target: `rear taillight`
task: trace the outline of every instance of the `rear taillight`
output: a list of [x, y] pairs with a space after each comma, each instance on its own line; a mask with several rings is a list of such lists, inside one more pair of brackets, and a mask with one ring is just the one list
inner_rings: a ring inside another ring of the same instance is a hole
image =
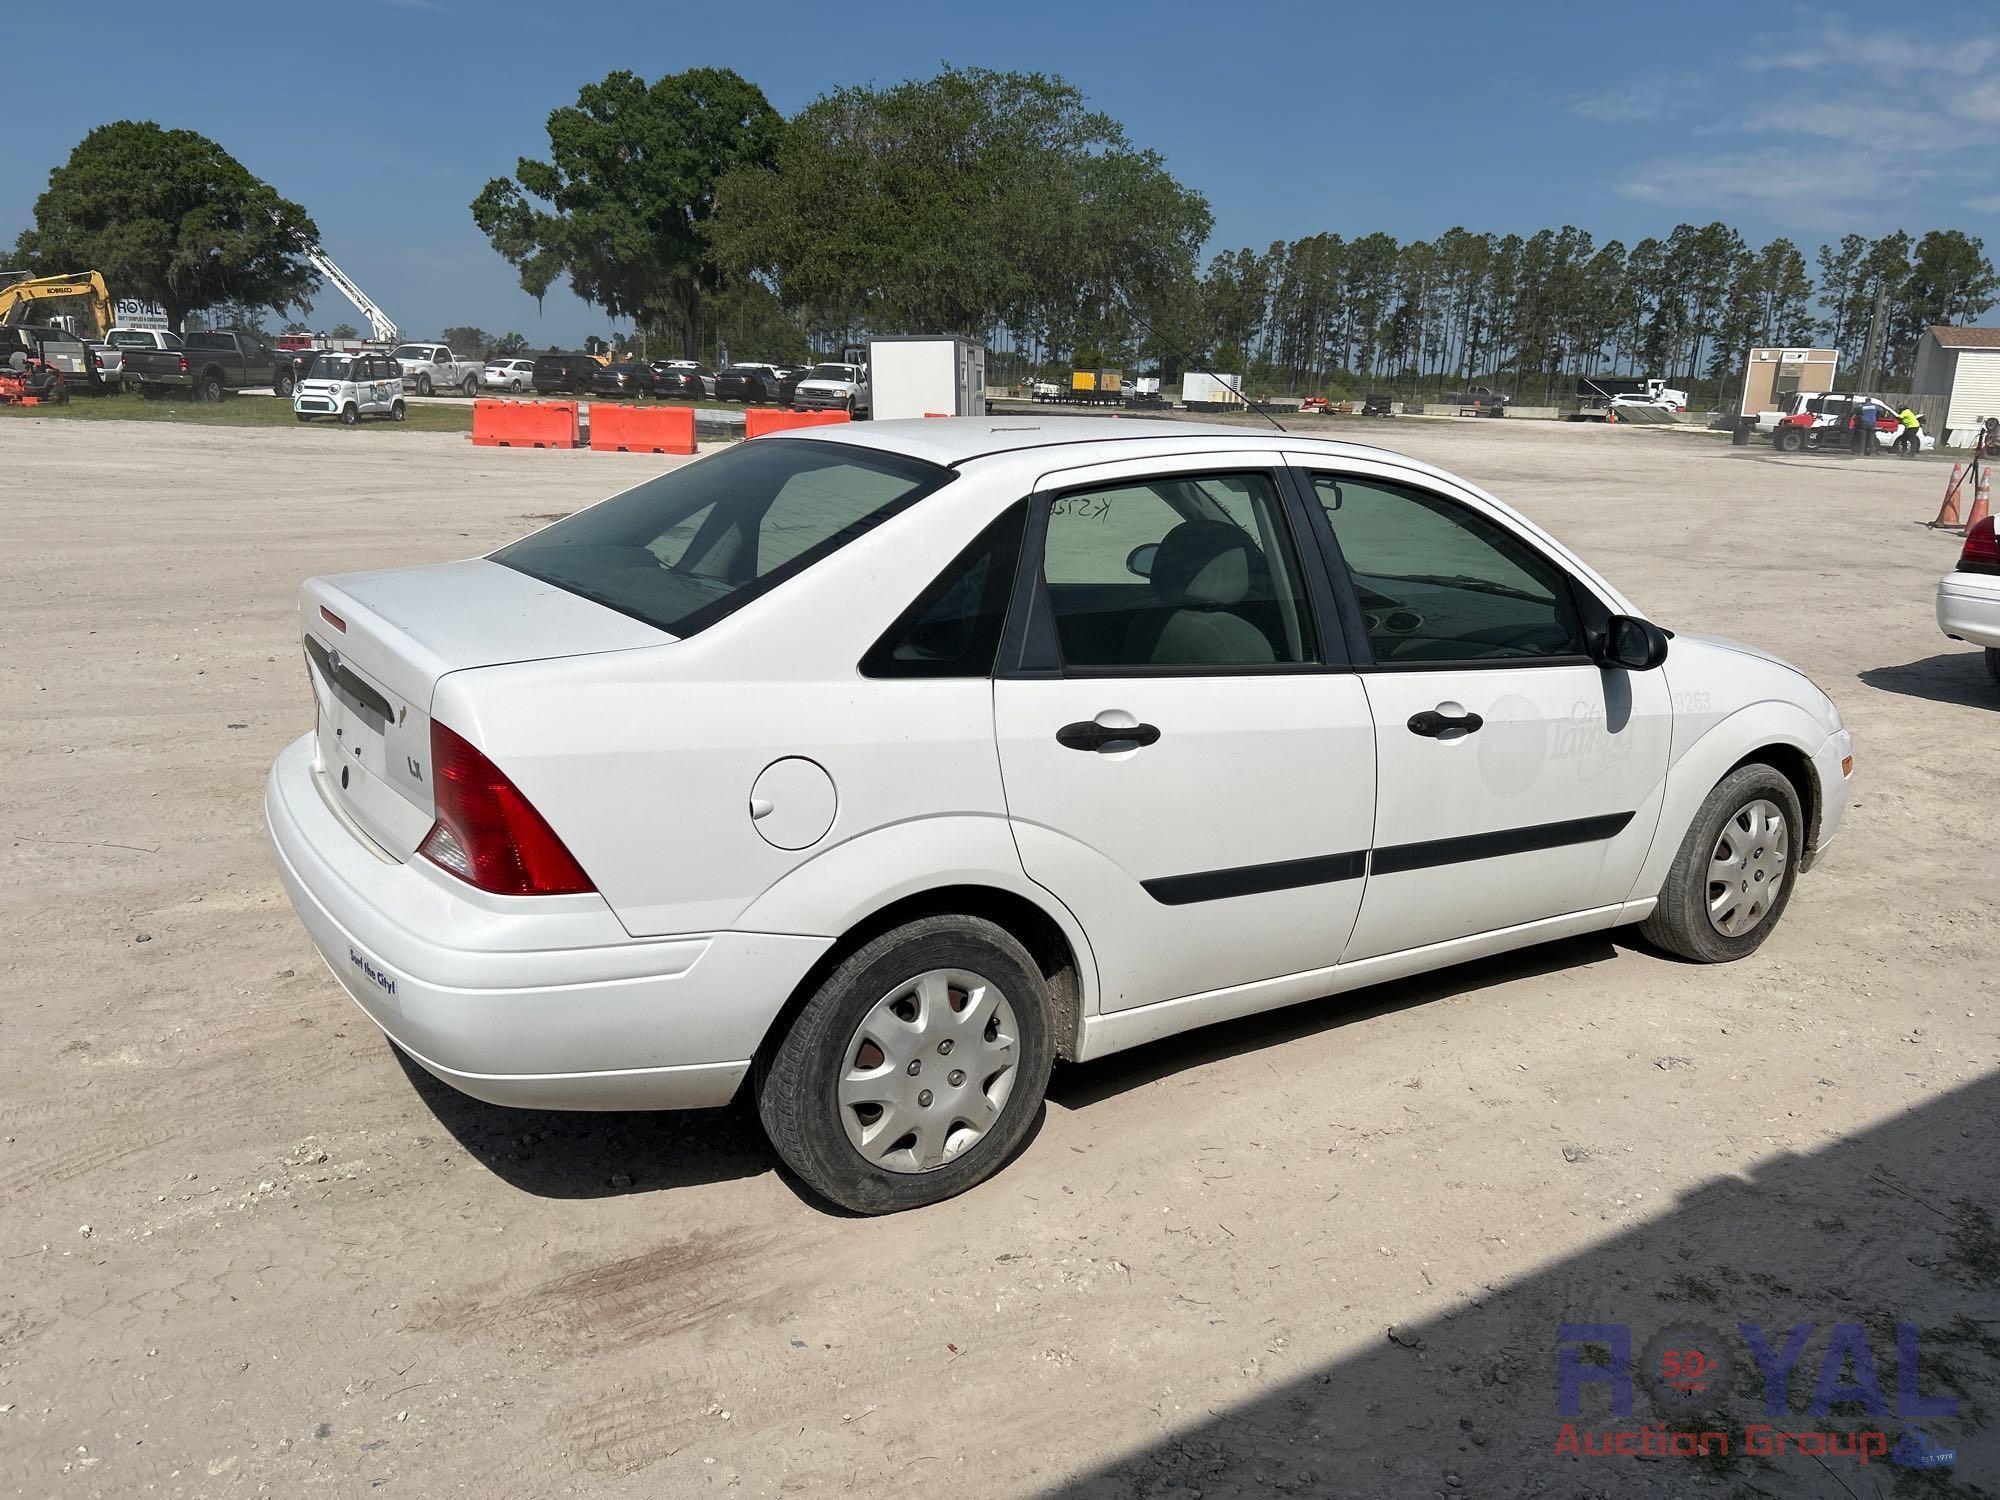
[[187, 373], [189, 368], [189, 364], [186, 356], [183, 354], [178, 357], [178, 362], [179, 372], [183, 374]]
[[1957, 567], [1959, 571], [2000, 574], [2000, 538], [1996, 538], [1995, 519], [1989, 515], [1972, 524], [1967, 531]]
[[94, 369], [101, 371], [105, 368], [104, 360], [102, 354], [93, 351], [92, 357]]
[[503, 895], [585, 893], [596, 888], [548, 824], [498, 767], [456, 732], [434, 720], [431, 732], [432, 784], [437, 820], [417, 851], [452, 874], [485, 891]]

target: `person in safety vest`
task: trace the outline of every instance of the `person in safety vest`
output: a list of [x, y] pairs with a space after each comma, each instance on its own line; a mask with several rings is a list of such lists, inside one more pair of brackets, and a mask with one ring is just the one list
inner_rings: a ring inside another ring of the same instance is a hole
[[1906, 404], [1897, 415], [1902, 429], [1897, 436], [1894, 446], [1899, 453], [1909, 454], [1919, 452], [1921, 448], [1921, 417]]

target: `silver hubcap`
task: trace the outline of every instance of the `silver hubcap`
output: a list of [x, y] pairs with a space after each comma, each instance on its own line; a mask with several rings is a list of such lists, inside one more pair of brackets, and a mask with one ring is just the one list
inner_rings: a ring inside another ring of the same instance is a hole
[[855, 1030], [844, 1053], [837, 1088], [838, 1107], [849, 1141], [868, 1162], [891, 1171], [913, 1173], [937, 1169], [980, 1140], [1003, 1112], [1015, 1078], [1019, 1042], [1014, 1012], [999, 988], [981, 976], [966, 970], [942, 969], [921, 974], [882, 997]]
[[1741, 937], [1751, 932], [1767, 917], [1781, 887], [1789, 855], [1789, 831], [1782, 811], [1768, 799], [1757, 799], [1740, 808], [1723, 826], [1712, 855], [1708, 873], [1707, 911], [1712, 927], [1726, 937]]

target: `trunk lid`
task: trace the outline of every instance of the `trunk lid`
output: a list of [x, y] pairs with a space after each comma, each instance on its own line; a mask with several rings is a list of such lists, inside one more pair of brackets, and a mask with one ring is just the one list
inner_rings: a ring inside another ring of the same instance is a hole
[[676, 637], [498, 563], [476, 559], [436, 566], [313, 578], [300, 589], [300, 624], [318, 706], [318, 765], [324, 792], [361, 832], [397, 859], [407, 859], [430, 829], [435, 813], [430, 776], [430, 708], [437, 682], [449, 672], [516, 662], [659, 646]]

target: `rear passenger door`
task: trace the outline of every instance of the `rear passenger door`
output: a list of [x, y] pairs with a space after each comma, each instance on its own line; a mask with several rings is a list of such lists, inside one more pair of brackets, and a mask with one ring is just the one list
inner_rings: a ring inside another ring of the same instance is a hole
[[1088, 933], [1098, 964], [1106, 1012], [1332, 966], [1338, 959], [1359, 907], [1373, 818], [1376, 749], [1366, 701], [1346, 661], [1325, 578], [1299, 533], [1300, 510], [1271, 455], [1104, 466], [1049, 475], [1032, 501], [1016, 597], [994, 690], [994, 716], [1009, 817], [1026, 872], [1068, 906]]

